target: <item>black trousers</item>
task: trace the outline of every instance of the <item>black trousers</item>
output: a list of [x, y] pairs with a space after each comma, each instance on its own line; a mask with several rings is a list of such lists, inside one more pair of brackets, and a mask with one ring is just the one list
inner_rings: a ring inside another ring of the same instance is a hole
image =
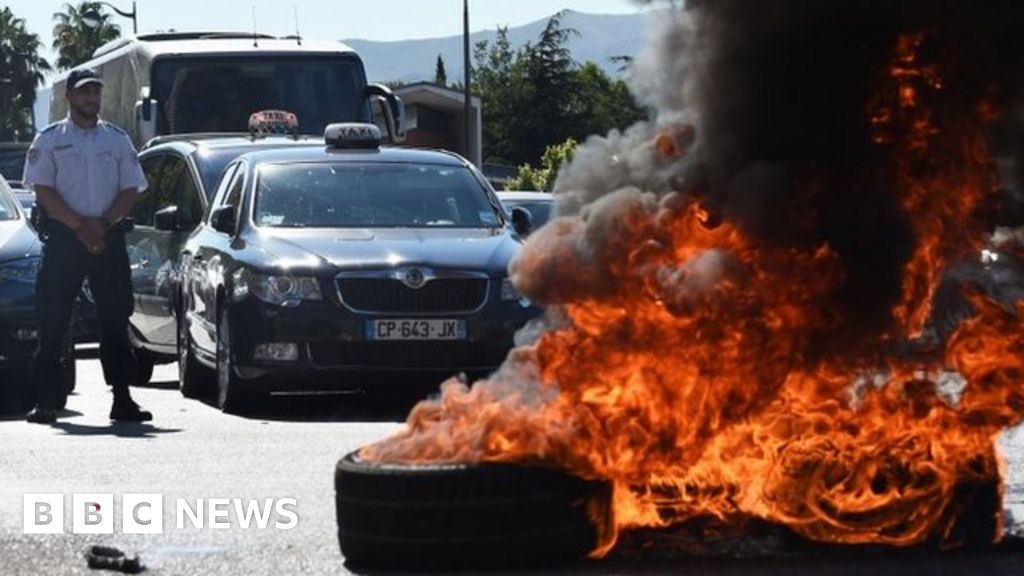
[[137, 369], [128, 336], [128, 321], [134, 307], [130, 265], [123, 232], [113, 231], [107, 235], [104, 253], [91, 255], [72, 230], [51, 219], [47, 224], [47, 238], [43, 245], [42, 260], [36, 283], [36, 301], [41, 340], [33, 364], [33, 378], [38, 391], [37, 405], [42, 408], [55, 408], [66, 390], [60, 362], [76, 299], [80, 292], [83, 281], [87, 276], [97, 308], [101, 330], [100, 357], [105, 379], [112, 386], [115, 397], [129, 397], [128, 386], [135, 378]]

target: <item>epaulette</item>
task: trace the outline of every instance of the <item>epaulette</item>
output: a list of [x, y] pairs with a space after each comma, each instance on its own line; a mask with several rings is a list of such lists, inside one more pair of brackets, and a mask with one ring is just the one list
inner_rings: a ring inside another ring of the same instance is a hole
[[123, 129], [121, 127], [111, 123], [104, 122], [104, 126], [105, 126], [122, 135], [129, 137], [128, 133]]
[[63, 121], [59, 121], [50, 124], [38, 132], [38, 134], [43, 134], [51, 131], [58, 127], [62, 122]]

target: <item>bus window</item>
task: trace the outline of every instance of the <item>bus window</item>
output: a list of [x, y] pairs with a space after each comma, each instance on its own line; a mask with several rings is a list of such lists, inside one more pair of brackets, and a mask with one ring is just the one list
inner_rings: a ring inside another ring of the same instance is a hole
[[370, 121], [370, 109], [365, 97], [366, 81], [361, 62], [354, 56], [300, 58], [281, 56], [270, 59], [264, 56], [259, 58], [246, 57], [224, 58], [162, 58], [153, 63], [153, 95], [160, 104], [157, 130], [158, 134], [201, 132], [247, 132], [249, 115], [257, 110], [278, 109], [294, 112], [298, 116], [300, 133], [320, 135], [328, 123], [350, 121]]

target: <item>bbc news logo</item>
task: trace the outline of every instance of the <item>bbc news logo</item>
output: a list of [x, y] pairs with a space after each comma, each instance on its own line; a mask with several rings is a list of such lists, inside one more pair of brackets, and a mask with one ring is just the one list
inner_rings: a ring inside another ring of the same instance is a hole
[[[237, 498], [201, 498], [193, 500], [176, 499], [174, 505], [176, 529], [185, 529], [187, 525], [197, 529], [266, 529], [272, 527], [279, 530], [290, 530], [298, 526], [297, 501], [292, 498], [245, 500]], [[164, 530], [164, 497], [160, 494], [122, 494], [120, 504], [120, 528], [122, 534], [162, 534]], [[115, 527], [114, 494], [71, 494], [71, 531], [75, 534], [113, 534]], [[63, 534], [65, 527], [65, 494], [24, 494], [23, 525], [25, 534]]]

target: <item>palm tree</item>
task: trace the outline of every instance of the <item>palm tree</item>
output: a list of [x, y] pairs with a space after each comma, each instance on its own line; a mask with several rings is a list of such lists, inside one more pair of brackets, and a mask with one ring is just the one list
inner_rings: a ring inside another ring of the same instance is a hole
[[[53, 29], [53, 48], [58, 50], [59, 57], [55, 64], [59, 70], [70, 69], [90, 59], [96, 48], [121, 36], [121, 31], [119, 26], [110, 22], [111, 14], [105, 12], [104, 8], [99, 2], [80, 2], [77, 7], [69, 3], [64, 4], [64, 11], [55, 13], [52, 19], [57, 22]], [[99, 16], [99, 25], [92, 27], [86, 24], [83, 16], [93, 11]]]
[[5, 105], [0, 108], [0, 141], [25, 140], [35, 133], [32, 110], [36, 99], [36, 87], [44, 81], [44, 72], [51, 70], [50, 64], [38, 55], [42, 44], [37, 35], [28, 33], [23, 19], [15, 17], [9, 7], [5, 7], [0, 10], [0, 99]]

